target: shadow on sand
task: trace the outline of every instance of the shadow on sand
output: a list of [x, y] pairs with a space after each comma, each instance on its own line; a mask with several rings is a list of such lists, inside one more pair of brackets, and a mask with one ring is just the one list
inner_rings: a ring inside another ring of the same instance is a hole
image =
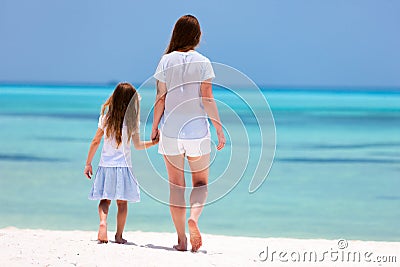
[[[128, 242], [119, 245], [129, 245], [136, 246], [140, 247], [153, 249], [170, 251], [177, 252], [182, 252], [182, 251], [178, 251], [171, 247], [161, 246], [155, 245], [153, 244], [139, 245], [135, 243], [131, 242], [128, 241]], [[207, 250], [199, 250], [195, 253], [200, 253], [207, 254]], [[94, 239], [90, 241], [96, 242], [99, 244], [105, 244], [107, 243], [102, 243], [97, 240], [98, 239], [94, 240]], [[109, 240], [109, 243], [117, 244], [119, 244], [114, 241], [113, 240]], [[189, 252], [191, 251], [189, 250], [185, 252]], [[184, 253], [185, 251], [183, 251]]]
[[[183, 251], [179, 251], [171, 247], [159, 246], [152, 244], [147, 244], [143, 246], [140, 247], [142, 247], [154, 249], [163, 250], [172, 251], [181, 252]], [[207, 254], [207, 251], [205, 250], [199, 250], [195, 253], [200, 253]], [[190, 251], [189, 249], [188, 251]]]

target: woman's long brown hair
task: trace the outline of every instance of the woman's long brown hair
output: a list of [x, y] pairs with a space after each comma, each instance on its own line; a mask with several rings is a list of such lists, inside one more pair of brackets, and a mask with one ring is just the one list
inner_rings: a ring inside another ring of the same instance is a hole
[[201, 36], [201, 32], [200, 25], [196, 17], [192, 15], [185, 15], [178, 19], [178, 20], [175, 24], [172, 34], [170, 42], [164, 54], [168, 54], [174, 51], [179, 51], [186, 52], [195, 48], [199, 44]]
[[113, 93], [105, 102], [102, 107], [101, 113], [104, 117], [104, 128], [107, 128], [105, 133], [107, 138], [111, 137], [115, 138], [118, 148], [122, 141], [122, 131], [124, 120], [127, 127], [128, 138], [128, 142], [129, 142], [133, 133], [138, 130], [139, 122], [139, 97], [137, 91], [130, 83], [124, 82], [118, 84]]

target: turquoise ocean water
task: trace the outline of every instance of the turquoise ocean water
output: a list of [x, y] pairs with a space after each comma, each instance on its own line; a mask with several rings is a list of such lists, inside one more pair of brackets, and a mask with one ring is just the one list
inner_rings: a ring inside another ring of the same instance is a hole
[[[202, 231], [215, 234], [267, 237], [330, 238], [400, 241], [400, 106], [400, 92], [354, 91], [280, 90], [264, 89], [264, 93], [272, 109], [276, 124], [277, 144], [275, 160], [267, 180], [255, 194], [248, 194], [249, 177], [244, 177], [228, 195], [205, 208], [200, 223]], [[92, 137], [96, 130], [100, 106], [112, 91], [113, 87], [0, 86], [0, 204], [0, 227], [14, 226], [24, 228], [67, 229], [96, 230], [98, 221], [97, 214], [97, 202], [86, 199], [92, 183], [82, 175], [88, 148]], [[130, 205], [126, 230], [157, 231], [174, 231], [167, 206], [142, 193], [142, 202]], [[146, 159], [146, 153], [133, 151], [133, 166], [141, 176], [152, 175], [151, 170], [141, 169], [141, 162]], [[228, 101], [232, 109], [242, 113], [241, 104], [233, 99], [223, 90], [215, 90], [215, 97], [222, 101]], [[148, 152], [161, 175], [165, 177], [163, 163], [155, 148], [151, 148]], [[232, 131], [241, 126], [230, 123], [231, 114], [221, 109], [221, 116], [228, 130]], [[151, 105], [154, 98], [154, 91], [142, 90], [142, 105]], [[217, 161], [212, 165], [210, 180], [222, 168], [223, 160]], [[109, 221], [110, 230], [115, 229], [115, 205], [111, 209]], [[251, 139], [254, 125], [244, 120]], [[229, 147], [218, 157], [223, 158], [229, 151]], [[263, 109], [264, 105], [260, 104], [252, 109]], [[253, 94], [244, 89], [242, 94]], [[93, 164], [98, 162], [98, 153]]]

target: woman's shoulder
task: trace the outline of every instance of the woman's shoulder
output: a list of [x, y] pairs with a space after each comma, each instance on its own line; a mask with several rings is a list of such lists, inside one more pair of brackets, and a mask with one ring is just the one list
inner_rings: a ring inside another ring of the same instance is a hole
[[166, 60], [170, 58], [172, 58], [176, 56], [177, 56], [177, 55], [176, 51], [172, 51], [174, 52], [171, 52], [167, 54], [163, 54], [161, 58], [161, 61]]
[[164, 68], [165, 68], [171, 64], [173, 64], [172, 65], [181, 63], [182, 54], [183, 55], [189, 55], [191, 56], [189, 60], [189, 62], [204, 62], [208, 63], [211, 62], [209, 58], [205, 56], [201, 53], [195, 50], [191, 50], [193, 51], [186, 52], [182, 52], [174, 51], [170, 53], [166, 54], [163, 55], [160, 60], [159, 66], [164, 66]]
[[210, 62], [210, 59], [208, 57], [197, 51], [193, 51], [193, 54], [195, 58], [194, 59], [195, 61], [206, 62]]

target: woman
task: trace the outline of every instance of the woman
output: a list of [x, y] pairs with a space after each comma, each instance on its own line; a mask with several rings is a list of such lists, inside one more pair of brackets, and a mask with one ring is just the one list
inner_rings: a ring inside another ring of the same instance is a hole
[[178, 236], [178, 244], [173, 247], [178, 251], [187, 251], [187, 240], [185, 232], [186, 218], [184, 164], [185, 156], [187, 159], [191, 170], [193, 188], [190, 197], [190, 215], [188, 222], [192, 251], [196, 253], [202, 244], [202, 240], [198, 225], [198, 221], [207, 197], [207, 189], [211, 148], [209, 124], [207, 117], [211, 120], [216, 130], [218, 138], [217, 150], [222, 149], [226, 143], [216, 104], [213, 97], [211, 80], [215, 77], [214, 72], [209, 59], [194, 50], [200, 42], [201, 32], [198, 20], [193, 15], [185, 15], [178, 20], [174, 27], [169, 45], [159, 64], [154, 76], [157, 81], [157, 94], [155, 103], [153, 124], [151, 138], [155, 140], [158, 136], [158, 127], [160, 123], [160, 134], [159, 153], [163, 155], [168, 175], [170, 187], [170, 211]]

